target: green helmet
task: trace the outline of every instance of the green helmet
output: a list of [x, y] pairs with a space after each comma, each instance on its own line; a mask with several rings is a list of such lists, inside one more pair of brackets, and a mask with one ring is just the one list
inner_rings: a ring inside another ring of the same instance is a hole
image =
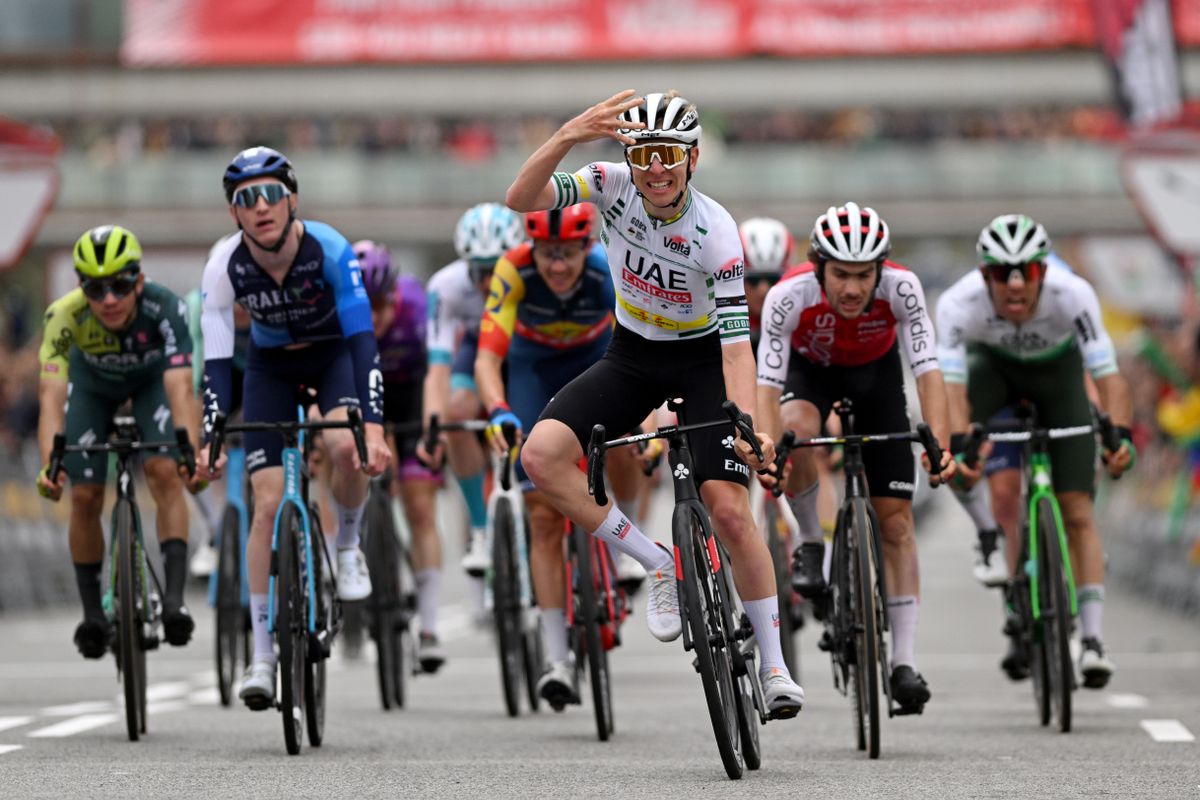
[[981, 231], [977, 243], [977, 252], [982, 264], [1020, 265], [1043, 260], [1050, 254], [1051, 241], [1044, 227], [1028, 216], [1021, 214], [1009, 214], [996, 217]]
[[107, 277], [126, 270], [136, 271], [140, 269], [142, 250], [139, 241], [133, 233], [125, 228], [114, 225], [103, 225], [91, 229], [83, 234], [77, 241], [73, 250], [75, 268], [84, 278], [98, 278]]

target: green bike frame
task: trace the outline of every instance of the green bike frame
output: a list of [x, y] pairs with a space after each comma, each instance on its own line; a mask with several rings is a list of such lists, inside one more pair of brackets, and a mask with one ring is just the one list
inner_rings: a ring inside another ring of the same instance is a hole
[[1038, 585], [1039, 572], [1038, 561], [1038, 507], [1041, 500], [1047, 500], [1053, 512], [1053, 518], [1066, 575], [1071, 615], [1076, 616], [1078, 612], [1074, 580], [1066, 535], [1060, 507], [1053, 490], [1049, 453], [1034, 451], [1030, 457], [1028, 480], [1028, 535], [1029, 547], [1024, 569], [1030, 580], [1030, 596], [1032, 613], [1035, 622], [1041, 619]]

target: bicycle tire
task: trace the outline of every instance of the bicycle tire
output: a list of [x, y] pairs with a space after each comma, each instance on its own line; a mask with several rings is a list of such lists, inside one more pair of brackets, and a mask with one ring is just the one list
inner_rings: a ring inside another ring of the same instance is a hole
[[540, 677], [540, 671], [544, 662], [544, 652], [540, 627], [541, 623], [539, 618], [537, 625], [533, 629], [526, 632], [523, 638], [523, 664], [526, 681], [527, 697], [531, 711], [535, 713], [540, 710], [540, 698], [537, 691], [537, 684]]
[[145, 654], [141, 640], [141, 621], [139, 611], [141, 596], [138, 563], [139, 552], [134, 543], [132, 503], [127, 499], [117, 500], [113, 518], [116, 529], [116, 551], [110, 557], [115, 560], [118, 603], [117, 629], [119, 662], [124, 700], [127, 733], [130, 741], [138, 741], [140, 734], [145, 732], [144, 710], [145, 676]]
[[[314, 747], [319, 747], [323, 743], [327, 689], [326, 674], [326, 658], [319, 642], [310, 634], [306, 638], [304, 696], [305, 719], [309, 743]], [[334, 599], [331, 582], [325, 581], [325, 541], [318, 521], [314, 514], [310, 539], [312, 552], [310, 566], [316, 594], [315, 598], [317, 631], [332, 637]]]
[[849, 512], [843, 507], [838, 513], [832, 540], [831, 571], [829, 586], [828, 618], [825, 626], [832, 640], [830, 655], [834, 670], [835, 683], [850, 700], [852, 729], [857, 750], [863, 751], [867, 749], [865, 693], [859, 690], [858, 674], [853, 668], [855, 657], [853, 634], [855, 613], [853, 605], [851, 586], [853, 573], [852, 564], [853, 553], [847, 553], [848, 541], [852, 534], [847, 522]]
[[571, 526], [576, 560], [575, 588], [579, 595], [579, 602], [576, 620], [583, 630], [580, 638], [587, 661], [597, 734], [600, 741], [608, 741], [613, 730], [611, 695], [607, 658], [607, 652], [604, 648], [600, 628], [604, 612], [600, 605], [596, 558], [598, 554], [593, 544], [591, 535], [577, 526]]
[[[1051, 720], [1051, 703], [1049, 686], [1048, 661], [1045, 642], [1040, 623], [1034, 619], [1031, 600], [1032, 586], [1028, 576], [1030, 571], [1027, 566], [1019, 571], [1014, 593], [1014, 603], [1019, 617], [1022, 623], [1022, 636], [1029, 648], [1031, 681], [1038, 721], [1041, 726], [1048, 726]], [[1029, 565], [1031, 560], [1030, 549], [1029, 521], [1027, 519], [1023, 528], [1024, 538], [1019, 564]], [[1042, 566], [1035, 561], [1032, 566], [1034, 570], [1040, 570]]]
[[508, 499], [502, 497], [497, 500], [494, 517], [493, 544], [493, 582], [494, 616], [497, 634], [497, 644], [501, 670], [502, 691], [507, 712], [510, 717], [518, 717], [520, 710], [519, 700], [522, 665], [521, 610], [519, 597], [517, 569], [514, 549], [512, 511]]
[[364, 554], [372, 580], [372, 591], [367, 600], [367, 607], [370, 614], [371, 635], [376, 645], [376, 664], [381, 706], [388, 711], [392, 706], [403, 707], [402, 667], [403, 659], [397, 628], [401, 611], [394, 557], [390, 557], [389, 537], [394, 544], [395, 537], [390, 512], [380, 501], [378, 489], [372, 488], [364, 516], [365, 541]]
[[290, 755], [298, 755], [302, 748], [304, 731], [305, 660], [307, 645], [305, 592], [302, 588], [298, 550], [302, 531], [300, 516], [294, 505], [289, 502], [285, 505], [279, 520], [277, 547], [276, 604], [276, 636], [279, 646], [280, 700], [286, 749]]
[[714, 620], [715, 615], [708, 576], [713, 574], [708, 564], [707, 543], [712, 534], [708, 524], [691, 505], [678, 505], [673, 516], [672, 531], [679, 548], [678, 564], [681, 574], [677, 576], [678, 589], [681, 594], [696, 656], [696, 665], [701, 678], [710, 719], [722, 763], [729, 778], [739, 780], [744, 774], [744, 760], [740, 747], [735, 705], [730, 703], [732, 696], [728, 657], [723, 651], [724, 642], [720, 642], [716, 654], [710, 641], [723, 635], [719, 621]]
[[237, 672], [239, 644], [243, 639], [244, 610], [241, 603], [240, 522], [238, 510], [232, 506], [227, 506], [223, 515], [220, 530], [220, 543], [216, 592], [216, 613], [215, 662], [221, 706], [229, 707], [232, 703]]
[[1070, 614], [1069, 592], [1062, 549], [1052, 503], [1049, 499], [1044, 498], [1038, 502], [1038, 519], [1040, 556], [1039, 583], [1039, 596], [1043, 638], [1046, 643], [1046, 663], [1052, 712], [1060, 732], [1070, 732], [1072, 724], [1072, 695], [1074, 684], [1074, 673], [1069, 644]]
[[779, 611], [779, 636], [783, 660], [794, 680], [800, 681], [799, 653], [795, 645], [792, 612], [792, 596], [790, 558], [787, 547], [782, 540], [779, 527], [781, 522], [775, 499], [768, 494], [766, 501], [766, 510], [765, 527], [769, 552], [773, 563]]
[[851, 502], [851, 525], [853, 544], [851, 563], [851, 595], [855, 612], [854, 620], [855, 662], [852, 668], [855, 673], [855, 681], [861, 700], [860, 712], [865, 712], [866, 748], [869, 758], [877, 759], [880, 752], [880, 691], [878, 611], [876, 607], [878, 581], [872, 556], [873, 544], [873, 533], [865, 499], [855, 498]]

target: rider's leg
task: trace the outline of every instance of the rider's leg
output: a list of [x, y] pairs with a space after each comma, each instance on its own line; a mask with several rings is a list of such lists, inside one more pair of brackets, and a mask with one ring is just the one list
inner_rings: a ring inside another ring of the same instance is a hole
[[[804, 543], [823, 543], [824, 534], [820, 524], [818, 505], [819, 483], [816, 456], [812, 448], [797, 448], [791, 455], [791, 471], [785, 486], [785, 495], [799, 525], [797, 541], [792, 542], [793, 551]], [[798, 438], [811, 438], [819, 435], [821, 427], [821, 416], [816, 406], [811, 402], [793, 399], [783, 403], [780, 409], [784, 430], [793, 430]]]
[[411, 478], [400, 482], [400, 494], [406, 519], [412, 536], [410, 557], [417, 590], [417, 602], [421, 633], [437, 635], [437, 613], [442, 565], [442, 548], [436, 525], [436, 493], [438, 485], [435, 480]]
[[[640, 509], [638, 501], [648, 480], [642, 471], [643, 464], [632, 447], [622, 447], [608, 452], [606, 459], [606, 473], [611, 491], [616, 502], [620, 507], [634, 510], [634, 524], [641, 524], [642, 520], [637, 516]], [[643, 567], [630, 557], [623, 554], [613, 545], [608, 545], [611, 560], [622, 582], [627, 586], [638, 584], [647, 577]]]
[[997, 471], [988, 476], [988, 490], [991, 497], [992, 510], [997, 526], [1005, 535], [1006, 557], [1009, 576], [1015, 575], [1022, 542], [1020, 533], [1018, 529], [1021, 512], [1021, 471], [1017, 468]]
[[104, 506], [105, 488], [103, 483], [73, 483], [70, 487], [71, 506], [68, 533], [69, 548], [75, 571], [76, 579], [85, 619], [101, 621], [105, 618], [101, 603], [100, 574], [104, 553], [103, 533], [100, 518]]
[[[357, 450], [353, 434], [347, 429], [327, 429], [323, 436], [325, 450], [331, 464], [330, 491], [338, 519], [337, 548], [337, 589], [339, 597], [345, 601], [362, 600], [370, 594], [371, 586], [364, 558], [360, 548], [360, 527], [369, 485], [369, 477], [356, 466]], [[325, 417], [330, 420], [344, 420], [347, 415], [347, 407], [341, 406], [327, 410]]]
[[906, 665], [916, 670], [915, 645], [919, 612], [919, 568], [911, 501], [895, 497], [877, 497], [872, 498], [880, 526], [883, 542], [885, 578], [888, 594], [888, 616], [893, 638], [892, 655], [892, 666]]
[[[475, 433], [459, 431], [447, 433], [447, 460], [456, 478], [466, 504], [472, 537], [480, 536], [485, 528], [487, 514], [484, 487], [486, 461], [484, 451]], [[446, 413], [446, 422], [461, 422], [479, 418], [482, 406], [472, 384], [467, 385], [461, 381], [453, 387]]]
[[1102, 629], [1104, 592], [1104, 554], [1096, 526], [1091, 496], [1084, 492], [1060, 492], [1057, 496], [1061, 507], [1064, 525], [1066, 529], [1077, 593], [1079, 617], [1083, 637], [1103, 641]]
[[[250, 477], [254, 506], [246, 552], [246, 564], [250, 595], [250, 611], [253, 635], [254, 661], [275, 663], [276, 659], [272, 636], [269, 630], [269, 570], [271, 558], [271, 543], [275, 516], [283, 491], [283, 470], [278, 465], [255, 470]], [[253, 458], [255, 454], [248, 445], [248, 458]]]
[[565, 519], [542, 497], [540, 492], [534, 491], [525, 495], [529, 518], [531, 575], [542, 618], [542, 634], [548, 660], [552, 662], [566, 661], [569, 655], [565, 612], [566, 598], [563, 538]]
[[187, 567], [188, 514], [182, 483], [173, 458], [150, 458], [145, 461], [144, 468], [148, 487], [157, 508], [156, 524], [159, 541], [164, 563], [165, 587], [164, 608], [179, 608], [183, 603], [183, 595]]

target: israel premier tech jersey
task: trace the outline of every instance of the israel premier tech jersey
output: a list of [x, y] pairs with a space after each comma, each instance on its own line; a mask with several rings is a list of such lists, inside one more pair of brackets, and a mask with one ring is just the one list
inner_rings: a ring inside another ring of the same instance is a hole
[[497, 262], [490, 284], [490, 291], [480, 329], [479, 347], [514, 361], [528, 361], [573, 352], [597, 351], [583, 366], [588, 366], [603, 353], [612, 332], [614, 292], [603, 247], [597, 243], [589, 250], [579, 282], [568, 295], [561, 297], [552, 292], [537, 271], [529, 242], [509, 252]]
[[719, 330], [722, 345], [749, 340], [749, 317], [744, 288], [744, 258], [738, 228], [726, 209], [694, 188], [689, 188], [684, 207], [672, 220], [662, 221], [648, 215], [634, 185], [628, 164], [595, 161], [575, 173], [555, 172], [551, 180], [557, 190], [555, 209], [586, 201], [597, 205], [604, 225], [599, 237], [606, 248], [616, 296], [616, 317], [620, 325], [649, 340], [674, 340], [699, 337]]
[[212, 411], [228, 412], [231, 394], [230, 376], [234, 345], [233, 302], [239, 302], [252, 316], [250, 336], [252, 346], [260, 351], [300, 344], [346, 339], [352, 355], [358, 399], [366, 422], [382, 421], [382, 383], [368, 297], [362, 283], [359, 264], [347, 239], [325, 223], [303, 220], [303, 233], [296, 257], [281, 283], [275, 281], [255, 262], [242, 237], [234, 237], [216, 247], [204, 271], [201, 288], [203, 296], [202, 326], [205, 344], [205, 408], [207, 428]]

